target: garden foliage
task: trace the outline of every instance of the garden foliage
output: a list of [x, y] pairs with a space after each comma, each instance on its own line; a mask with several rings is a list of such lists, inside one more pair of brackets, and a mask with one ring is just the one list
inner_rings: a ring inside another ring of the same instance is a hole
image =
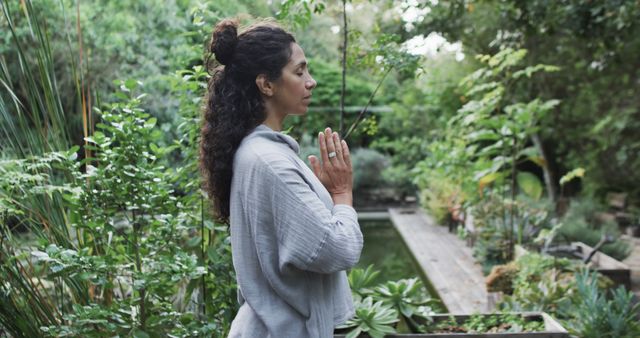
[[[1, 290], [0, 324], [5, 332], [15, 337], [120, 335], [141, 337], [162, 335], [183, 336], [224, 336], [237, 309], [235, 282], [231, 261], [227, 227], [212, 221], [208, 215], [209, 203], [201, 191], [197, 162], [200, 109], [208, 75], [200, 65], [177, 73], [164, 75], [177, 107], [172, 120], [180, 137], [174, 142], [155, 117], [141, 107], [149, 105], [139, 80], [113, 81], [108, 104], [91, 103], [90, 93], [83, 83], [84, 68], [74, 67], [75, 82], [59, 85], [58, 58], [66, 57], [73, 63], [79, 61], [74, 54], [60, 54], [59, 46], [42, 18], [44, 10], [65, 10], [64, 6], [48, 8], [26, 2], [2, 4], [5, 25], [11, 26], [9, 57], [2, 67], [3, 90], [0, 103], [3, 137], [0, 146], [4, 151], [0, 167], [0, 220], [2, 234], [0, 262]], [[66, 95], [63, 86], [74, 84], [76, 94]], [[80, 128], [72, 122], [77, 115], [83, 119]], [[35, 45], [32, 49], [19, 48], [29, 44]], [[23, 65], [15, 69], [13, 62]]]
[[415, 321], [419, 318], [427, 320], [438, 306], [438, 301], [424, 294], [422, 282], [417, 278], [388, 281], [377, 285], [373, 283], [379, 274], [371, 265], [364, 269], [352, 269], [349, 274], [349, 282], [352, 289], [356, 310], [355, 316], [337, 329], [348, 329], [347, 337], [352, 338], [358, 337], [363, 332], [373, 337], [383, 337], [386, 333], [405, 332], [417, 332], [419, 324]]
[[611, 281], [595, 272], [591, 272], [582, 265], [565, 259], [560, 259], [543, 255], [530, 253], [519, 258], [516, 262], [518, 272], [513, 280], [513, 294], [506, 296], [502, 304], [502, 310], [509, 311], [544, 311], [561, 320], [563, 324], [573, 334], [580, 337], [637, 337], [640, 333], [640, 327], [637, 321], [637, 317], [640, 313], [640, 306], [632, 301], [633, 293], [620, 286], [615, 289], [611, 288]]
[[[195, 173], [177, 172], [163, 166], [161, 162], [172, 150], [154, 145], [160, 137], [155, 120], [138, 107], [141, 96], [136, 94], [137, 81], [122, 82], [123, 96], [129, 97], [126, 101], [114, 103], [101, 112], [97, 131], [87, 139], [92, 156], [80, 161], [77, 157], [78, 146], [67, 152], [53, 153], [30, 161], [18, 160], [5, 162], [3, 177], [10, 179], [25, 166], [31, 176], [3, 183], [4, 216], [25, 225], [30, 230], [43, 223], [20, 202], [24, 197], [51, 199], [66, 213], [65, 223], [44, 223], [45, 229], [32, 232], [39, 235], [32, 247], [24, 246], [22, 236], [10, 236], [14, 239], [3, 244], [2, 274], [11, 283], [3, 285], [2, 324], [18, 337], [21, 332], [46, 333], [52, 336], [102, 336], [107, 333], [133, 336], [169, 334], [177, 336], [197, 336], [217, 334], [226, 331], [236, 309], [234, 279], [232, 274], [227, 230], [204, 218], [205, 199], [194, 184], [185, 185], [184, 175], [193, 177]], [[37, 309], [13, 311], [24, 307], [27, 300], [49, 308], [41, 314]], [[36, 280], [40, 287], [34, 289], [24, 282]], [[12, 230], [4, 226], [3, 233], [7, 237]], [[70, 180], [61, 179], [63, 174], [70, 175]]]
[[[430, 12], [411, 31], [403, 34], [409, 38], [417, 34], [427, 35], [437, 31], [450, 41], [460, 41], [469, 54], [495, 54], [507, 48], [529, 50], [524, 65], [532, 68], [539, 64], [550, 64], [560, 67], [557, 72], [533, 77], [514, 90], [519, 96], [538, 97], [542, 100], [558, 99], [564, 102], [551, 113], [540, 117], [540, 140], [546, 154], [550, 173], [556, 183], [563, 174], [579, 167], [585, 168], [588, 175], [582, 183], [587, 193], [599, 199], [608, 191], [626, 191], [636, 202], [639, 198], [637, 186], [637, 168], [640, 163], [638, 134], [632, 131], [638, 129], [639, 113], [637, 81], [640, 75], [637, 56], [640, 51], [640, 8], [634, 0], [595, 2], [587, 0], [553, 1], [482, 1], [453, 0], [449, 1], [425, 2], [417, 6]], [[396, 32], [404, 27], [389, 25], [389, 29]], [[576, 193], [578, 186], [572, 186], [571, 192]]]
[[[343, 4], [323, 1], [162, 1], [76, 2], [44, 0], [38, 2], [1, 0], [0, 30], [7, 32], [0, 41], [0, 264], [0, 325], [14, 337], [119, 335], [142, 337], [158, 335], [189, 336], [225, 335], [237, 307], [227, 228], [208, 218], [209, 203], [201, 190], [196, 159], [202, 101], [207, 79], [203, 57], [212, 25], [219, 19], [239, 14], [241, 22], [250, 22], [248, 13], [258, 16], [278, 16], [296, 30], [318, 84], [308, 117], [289, 119], [287, 129], [311, 153], [313, 135], [326, 126], [338, 128], [341, 70], [338, 66]], [[607, 191], [628, 192], [631, 205], [639, 203], [639, 93], [640, 11], [635, 0], [607, 1], [428, 1], [396, 6], [386, 1], [346, 1], [349, 13], [346, 107], [376, 106], [349, 137], [350, 145], [375, 148], [353, 151], [356, 187], [391, 185], [407, 196], [419, 192], [421, 203], [440, 223], [474, 221], [475, 252], [485, 268], [511, 260], [514, 244], [546, 246], [562, 241], [580, 240], [592, 245], [604, 234], [618, 235], [615, 225], [601, 223], [595, 215]], [[533, 256], [522, 265], [507, 303], [510, 309], [544, 310], [559, 316], [575, 334], [586, 337], [639, 335], [628, 293], [602, 291], [591, 275], [576, 272], [566, 261]], [[352, 336], [364, 331], [372, 336], [419, 327], [416, 315], [428, 321], [428, 302], [416, 292], [417, 280], [403, 280], [374, 286], [375, 272], [352, 270], [350, 278], [358, 306], [357, 316], [348, 323]], [[435, 32], [462, 44], [466, 58], [458, 61], [445, 52], [422, 59], [409, 53], [402, 42]], [[444, 329], [481, 330], [497, 320], [473, 318], [467, 323], [442, 323]], [[620, 259], [630, 253], [627, 245], [618, 241], [604, 246], [602, 251]], [[411, 22], [398, 16], [412, 6], [429, 13]], [[564, 215], [560, 201], [581, 194]], [[358, 118], [358, 107], [347, 111], [346, 126]]]

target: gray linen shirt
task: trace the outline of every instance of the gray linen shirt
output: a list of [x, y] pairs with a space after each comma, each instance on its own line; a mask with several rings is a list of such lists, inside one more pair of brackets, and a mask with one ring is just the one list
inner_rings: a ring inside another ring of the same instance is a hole
[[260, 125], [243, 140], [234, 157], [230, 205], [230, 224], [232, 255], [239, 289], [238, 297], [241, 307], [232, 324], [229, 337], [274, 338], [332, 338], [334, 328], [354, 315], [352, 298], [345, 271], [358, 263], [363, 243], [355, 209], [345, 204], [334, 205], [330, 195], [314, 174], [298, 156], [299, 146], [293, 138]]

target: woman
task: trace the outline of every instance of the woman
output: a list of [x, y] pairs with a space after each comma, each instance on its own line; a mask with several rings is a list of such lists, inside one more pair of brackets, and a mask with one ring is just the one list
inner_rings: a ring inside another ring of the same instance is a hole
[[352, 170], [348, 145], [328, 128], [318, 136], [322, 161], [314, 156], [309, 158], [313, 172], [298, 158], [299, 146], [294, 139], [280, 132], [284, 118], [289, 115], [302, 115], [306, 113], [316, 83], [309, 73], [304, 53], [293, 36], [274, 24], [265, 22], [253, 25], [238, 36], [236, 22], [225, 20], [215, 26], [210, 49], [222, 67], [216, 69], [210, 81], [201, 142], [201, 165], [217, 217], [230, 223], [232, 254], [238, 285], [238, 297], [241, 307], [231, 326], [230, 337], [275, 338], [332, 337], [334, 327], [350, 318], [354, 313], [351, 294], [345, 272], [358, 262], [363, 242], [356, 213], [352, 206]]

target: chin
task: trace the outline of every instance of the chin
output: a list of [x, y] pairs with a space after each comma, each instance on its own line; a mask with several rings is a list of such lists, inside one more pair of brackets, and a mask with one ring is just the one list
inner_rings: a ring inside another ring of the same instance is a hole
[[302, 116], [306, 115], [307, 111], [308, 111], [308, 107], [307, 107], [302, 108], [302, 109], [292, 113], [289, 115], [298, 116]]

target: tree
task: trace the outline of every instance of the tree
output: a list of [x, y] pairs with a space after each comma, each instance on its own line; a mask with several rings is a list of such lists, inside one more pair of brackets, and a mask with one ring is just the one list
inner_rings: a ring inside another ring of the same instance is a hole
[[542, 120], [541, 145], [549, 156], [549, 165], [556, 183], [561, 175], [576, 167], [585, 167], [587, 174], [585, 178], [587, 190], [593, 194], [613, 190], [628, 191], [635, 200], [640, 200], [640, 190], [635, 183], [640, 179], [640, 134], [634, 131], [640, 129], [640, 96], [634, 83], [640, 82], [640, 59], [636, 57], [640, 52], [640, 9], [634, 0], [595, 2], [584, 0], [557, 1], [453, 1], [426, 2], [422, 6], [430, 11], [412, 32], [403, 31], [405, 38], [437, 31], [451, 41], [461, 41], [468, 53], [492, 54], [503, 48], [525, 48], [530, 51], [526, 61], [527, 65], [546, 64], [558, 65], [561, 70], [557, 73], [540, 76], [518, 90], [522, 97], [559, 98], [565, 103]]

